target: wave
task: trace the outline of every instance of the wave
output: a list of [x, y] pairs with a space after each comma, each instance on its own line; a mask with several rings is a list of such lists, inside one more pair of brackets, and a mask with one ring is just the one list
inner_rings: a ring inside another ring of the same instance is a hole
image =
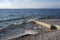
[[24, 33], [21, 33], [17, 35], [11, 36], [7, 39], [12, 39], [20, 37], [27, 35], [31, 35], [32, 34], [33, 35], [38, 33], [38, 31], [36, 30], [24, 30]]
[[43, 17], [38, 16], [34, 17], [36, 16], [32, 17], [34, 16], [25, 16], [27, 17], [22, 17], [14, 18], [8, 19], [0, 20], [0, 24], [2, 22], [13, 21], [19, 20], [22, 19], [20, 20], [25, 19], [29, 19], [33, 18], [42, 19], [59, 19], [59, 17], [51, 16], [41, 16]]
[[[30, 20], [26, 20], [24, 21], [17, 23], [19, 22], [11, 24], [7, 26], [3, 27], [0, 28], [0, 31], [7, 29], [8, 31], [8, 29], [17, 28], [29, 28], [32, 27], [30, 28], [35, 27], [38, 25], [34, 25], [36, 24]], [[31, 21], [31, 22], [30, 23], [30, 21]], [[31, 27], [29, 27], [29, 26], [30, 26]]]
[[11, 24], [7, 26], [3, 27], [0, 28], [1, 31], [5, 29], [14, 28], [18, 26], [18, 27], [27, 23], [28, 22], [20, 22], [22, 23], [17, 23]]
[[8, 26], [1, 29], [0, 30], [0, 39], [3, 40], [11, 39], [19, 37], [30, 34], [34, 34], [38, 33], [38, 29], [37, 31], [36, 28], [33, 28], [38, 26], [33, 23], [34, 22], [29, 22], [25, 21], [26, 22], [19, 23], [15, 23]]
[[21, 17], [17, 18], [9, 19], [4, 20], [0, 20], [0, 22], [2, 22], [13, 21], [22, 19], [29, 18], [27, 17], [22, 17], [20, 18]]
[[[5, 34], [1, 34], [3, 35], [0, 37], [1, 40], [7, 40], [10, 39], [8, 40], [20, 37], [27, 35], [33, 35], [38, 33], [38, 30], [33, 30], [29, 29], [28, 31], [28, 29], [20, 31], [22, 30], [20, 29], [15, 29], [17, 30], [12, 31], [14, 30], [10, 30], [9, 33]], [[7, 32], [8, 32], [8, 31], [7, 30]]]

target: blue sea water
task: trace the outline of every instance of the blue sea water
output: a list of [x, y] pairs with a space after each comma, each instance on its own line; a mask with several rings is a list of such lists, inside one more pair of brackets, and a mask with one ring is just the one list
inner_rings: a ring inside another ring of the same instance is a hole
[[0, 9], [0, 26], [7, 26], [5, 25], [13, 23], [23, 21], [27, 19], [35, 18], [42, 19], [55, 19], [56, 17], [56, 19], [60, 18], [60, 9]]
[[[60, 9], [0, 9], [0, 39], [2, 40], [6, 39], [4, 40], [7, 40], [8, 36], [9, 38], [11, 34], [12, 36], [15, 32], [15, 35], [17, 35], [21, 33], [22, 31], [23, 33], [23, 28], [26, 28], [24, 30], [27, 28], [29, 28], [29, 26], [33, 25], [29, 23], [28, 24], [26, 23], [25, 22], [30, 19], [39, 19], [37, 20], [44, 19], [60, 19]], [[17, 24], [18, 25], [13, 25], [13, 24]], [[23, 23], [23, 24], [22, 25], [22, 23]], [[20, 26], [20, 24], [21, 24], [21, 25]], [[16, 27], [15, 28], [15, 26], [16, 26]], [[11, 32], [11, 30], [12, 30], [12, 31]], [[16, 34], [16, 32], [17, 32], [17, 33]], [[18, 32], [19, 32], [19, 33], [18, 34]]]

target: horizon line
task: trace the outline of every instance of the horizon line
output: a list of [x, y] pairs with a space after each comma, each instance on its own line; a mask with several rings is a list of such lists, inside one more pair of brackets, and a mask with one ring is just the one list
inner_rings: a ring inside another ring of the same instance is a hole
[[60, 9], [60, 8], [0, 8], [1, 9]]

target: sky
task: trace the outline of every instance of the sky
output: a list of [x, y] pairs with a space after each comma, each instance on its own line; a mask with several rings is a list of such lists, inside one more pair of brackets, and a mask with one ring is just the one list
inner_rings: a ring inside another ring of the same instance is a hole
[[60, 0], [0, 0], [0, 8], [60, 8]]

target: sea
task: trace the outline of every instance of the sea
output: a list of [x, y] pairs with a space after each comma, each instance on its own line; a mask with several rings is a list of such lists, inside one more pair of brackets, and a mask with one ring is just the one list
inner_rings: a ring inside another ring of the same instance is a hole
[[36, 25], [32, 22], [28, 22], [28, 20], [33, 19], [37, 20], [46, 19], [60, 19], [60, 9], [0, 9], [0, 40], [10, 40], [11, 39], [20, 37], [24, 35], [30, 34], [34, 34], [38, 32], [40, 30], [42, 30], [42, 27], [37, 27], [37, 25]]

